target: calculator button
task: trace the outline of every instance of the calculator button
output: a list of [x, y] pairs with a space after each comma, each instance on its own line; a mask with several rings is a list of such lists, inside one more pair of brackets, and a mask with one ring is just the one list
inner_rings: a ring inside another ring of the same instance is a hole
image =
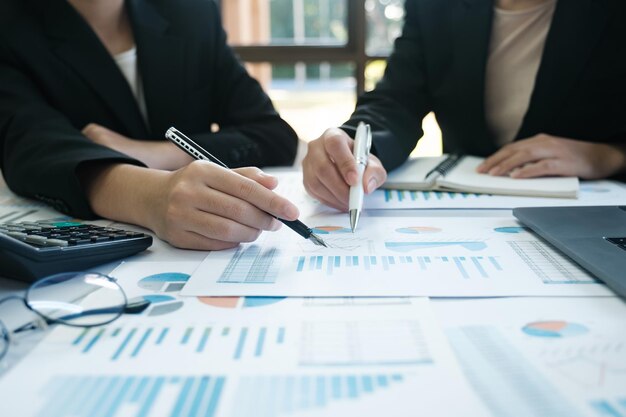
[[69, 243], [73, 242], [74, 245], [79, 245], [91, 243], [91, 240], [89, 239], [70, 239]]
[[47, 240], [48, 240], [46, 237], [34, 235], [28, 235], [24, 240], [25, 242], [44, 246]]
[[26, 233], [20, 232], [6, 232], [7, 235], [20, 240], [25, 240], [28, 235]]
[[68, 242], [64, 240], [56, 239], [47, 239], [46, 243], [45, 241], [46, 246], [56, 246], [63, 247], [68, 246]]

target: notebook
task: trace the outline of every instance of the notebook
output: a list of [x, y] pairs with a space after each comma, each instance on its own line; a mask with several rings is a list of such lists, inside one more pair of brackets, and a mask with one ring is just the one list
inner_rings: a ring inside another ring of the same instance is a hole
[[524, 196], [570, 198], [578, 198], [579, 182], [577, 177], [558, 177], [523, 179], [517, 179], [477, 173], [476, 168], [485, 159], [473, 156], [444, 155], [440, 157], [426, 157], [412, 158], [400, 167], [390, 172], [383, 188], [390, 189], [413, 190], [434, 190]]
[[594, 206], [590, 207], [551, 207], [517, 208], [513, 210], [513, 214], [525, 225], [566, 254], [581, 266], [603, 281], [622, 297], [626, 297], [626, 236], [626, 207], [620, 206]]

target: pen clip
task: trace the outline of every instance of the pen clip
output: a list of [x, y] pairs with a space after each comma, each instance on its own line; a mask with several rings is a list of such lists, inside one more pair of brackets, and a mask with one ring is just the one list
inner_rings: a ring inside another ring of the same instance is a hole
[[353, 153], [357, 164], [367, 165], [369, 157], [372, 140], [371, 131], [370, 125], [363, 122], [359, 122], [356, 133]]
[[365, 153], [368, 158], [370, 153], [372, 143], [372, 139], [371, 126], [368, 124], [365, 125], [366, 131], [366, 135], [367, 140], [366, 145], [366, 151]]

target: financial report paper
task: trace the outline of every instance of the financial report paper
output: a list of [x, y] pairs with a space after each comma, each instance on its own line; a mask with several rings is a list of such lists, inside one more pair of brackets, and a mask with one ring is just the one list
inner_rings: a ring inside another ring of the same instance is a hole
[[0, 380], [3, 415], [26, 417], [36, 416], [57, 417], [137, 417], [148, 416], [259, 417], [353, 415], [378, 417], [393, 409], [395, 416], [415, 416], [427, 410], [429, 416], [487, 416], [491, 415], [464, 378], [444, 335], [432, 315], [429, 301], [424, 298], [322, 298], [244, 297], [228, 298], [180, 297], [179, 290], [195, 267], [193, 263], [128, 262], [112, 273], [123, 285], [130, 298], [143, 297], [152, 301], [151, 307], [139, 316], [126, 316], [108, 326], [88, 329], [58, 327], [24, 360]]
[[351, 233], [345, 213], [308, 216], [306, 223], [330, 245], [328, 249], [316, 246], [285, 228], [276, 233], [265, 233], [257, 242], [241, 245], [236, 249], [210, 253], [195, 271], [183, 291], [183, 295], [266, 296], [424, 296], [452, 297], [467, 296], [547, 296], [612, 295], [611, 291], [575, 264], [509, 217], [478, 218], [444, 217], [402, 217], [402, 211], [393, 216], [378, 216], [365, 212], [355, 233]]

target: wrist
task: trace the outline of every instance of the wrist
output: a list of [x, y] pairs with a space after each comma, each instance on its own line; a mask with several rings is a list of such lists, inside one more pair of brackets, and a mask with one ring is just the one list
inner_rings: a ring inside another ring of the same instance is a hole
[[139, 142], [135, 145], [138, 158], [150, 168], [162, 170], [174, 171], [191, 163], [194, 159], [171, 142], [167, 141], [157, 141], [155, 142]]
[[611, 145], [606, 145], [608, 148], [607, 157], [605, 161], [601, 161], [608, 169], [607, 177], [610, 176], [626, 172], [626, 146], [622, 145]]
[[158, 216], [154, 213], [158, 212], [160, 186], [167, 180], [168, 172], [127, 164], [102, 164], [89, 169], [85, 183], [88, 198], [94, 212], [101, 217], [122, 222], [139, 225], [154, 230]]

